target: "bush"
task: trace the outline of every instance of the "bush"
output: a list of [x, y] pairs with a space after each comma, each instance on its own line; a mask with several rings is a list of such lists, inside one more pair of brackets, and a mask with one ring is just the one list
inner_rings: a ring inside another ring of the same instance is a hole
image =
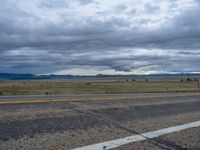
[[86, 85], [91, 85], [91, 83], [87, 82]]
[[50, 92], [46, 91], [45, 94], [46, 95], [50, 95]]

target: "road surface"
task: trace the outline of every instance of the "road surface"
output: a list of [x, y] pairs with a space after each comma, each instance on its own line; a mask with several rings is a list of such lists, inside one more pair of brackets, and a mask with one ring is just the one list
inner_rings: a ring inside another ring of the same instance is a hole
[[[39, 150], [70, 149], [78, 148], [94, 144], [141, 134], [144, 133], [150, 132], [193, 122], [200, 121], [200, 94], [196, 93], [147, 93], [145, 94], [140, 93], [136, 94], [115, 94], [103, 95], [105, 94], [91, 95], [49, 96], [18, 96], [12, 97], [8, 96], [0, 97], [0, 149], [3, 150], [24, 150], [30, 150], [35, 149]], [[200, 127], [195, 127], [149, 139], [142, 141], [131, 143], [114, 148], [115, 149], [127, 150], [138, 149], [176, 149], [180, 150], [187, 149], [196, 150], [200, 149]]]

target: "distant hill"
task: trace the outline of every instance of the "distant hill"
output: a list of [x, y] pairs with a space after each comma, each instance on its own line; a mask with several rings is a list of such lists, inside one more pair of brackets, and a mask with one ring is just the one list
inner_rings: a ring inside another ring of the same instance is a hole
[[43, 77], [42, 76], [38, 76], [33, 74], [21, 74], [7, 73], [0, 73], [0, 79], [14, 80], [23, 79], [42, 79]]
[[99, 74], [95, 76], [100, 78], [102, 77], [106, 78], [104, 77], [124, 77], [122, 76], [127, 77], [155, 77], [155, 78], [159, 77], [163, 78], [161, 77], [190, 77], [188, 76], [192, 77], [199, 76], [200, 78], [200, 74], [196, 73], [176, 73], [172, 74], [154, 74], [140, 75], [107, 75]]
[[80, 76], [66, 75], [52, 75], [54, 74], [50, 75], [41, 75], [27, 74], [23, 74], [7, 73], [0, 73], [0, 80], [26, 80], [30, 79], [28, 80], [44, 79], [67, 79], [76, 78]]
[[26, 73], [28, 74], [24, 74], [6, 73], [0, 73], [0, 80], [28, 80], [45, 79], [72, 79], [89, 78], [185, 78], [189, 77], [194, 78], [200, 78], [200, 74], [192, 73], [186, 73], [168, 74], [158, 74], [140, 75], [107, 75], [99, 74], [95, 76], [87, 76], [69, 75], [56, 75], [52, 74], [48, 75], [37, 75]]

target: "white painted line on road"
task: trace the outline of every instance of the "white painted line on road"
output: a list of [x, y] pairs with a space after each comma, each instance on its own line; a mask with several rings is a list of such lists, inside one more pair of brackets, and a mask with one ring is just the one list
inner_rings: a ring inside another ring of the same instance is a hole
[[91, 145], [86, 146], [78, 148], [72, 149], [75, 150], [107, 150], [119, 147], [127, 144], [136, 142], [145, 140], [154, 138], [171, 133], [178, 132], [182, 130], [188, 129], [200, 126], [200, 121], [196, 121], [198, 122], [194, 122], [182, 125], [170, 127], [155, 131], [151, 132], [144, 133], [140, 135], [135, 135], [123, 138], [118, 139], [105, 142]]

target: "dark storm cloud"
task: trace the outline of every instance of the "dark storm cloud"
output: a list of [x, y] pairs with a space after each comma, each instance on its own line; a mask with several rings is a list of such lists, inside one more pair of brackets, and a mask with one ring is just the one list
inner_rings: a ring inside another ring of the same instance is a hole
[[59, 0], [43, 0], [42, 2], [41, 0], [40, 7], [47, 8], [51, 8], [58, 9], [63, 7], [67, 7], [69, 3], [67, 1]]
[[79, 3], [82, 5], [86, 5], [91, 3], [95, 1], [93, 0], [79, 0]]
[[82, 68], [89, 66], [92, 68], [98, 68], [106, 67], [116, 71], [132, 72], [135, 70], [141, 70], [163, 72], [187, 72], [185, 71], [195, 72], [200, 71], [198, 65], [200, 62], [200, 22], [199, 18], [200, 10], [200, 4], [196, 1], [186, 1], [182, 0], [172, 1], [164, 1], [157, 3], [153, 0], [149, 1], [148, 3], [141, 1], [141, 4], [136, 4], [131, 1], [109, 4], [111, 3], [95, 0], [76, 0], [72, 2], [65, 0], [35, 0], [31, 1], [3, 0], [0, 10], [0, 72], [20, 72], [43, 73], [59, 72], [63, 70], [72, 69], [75, 67]]

